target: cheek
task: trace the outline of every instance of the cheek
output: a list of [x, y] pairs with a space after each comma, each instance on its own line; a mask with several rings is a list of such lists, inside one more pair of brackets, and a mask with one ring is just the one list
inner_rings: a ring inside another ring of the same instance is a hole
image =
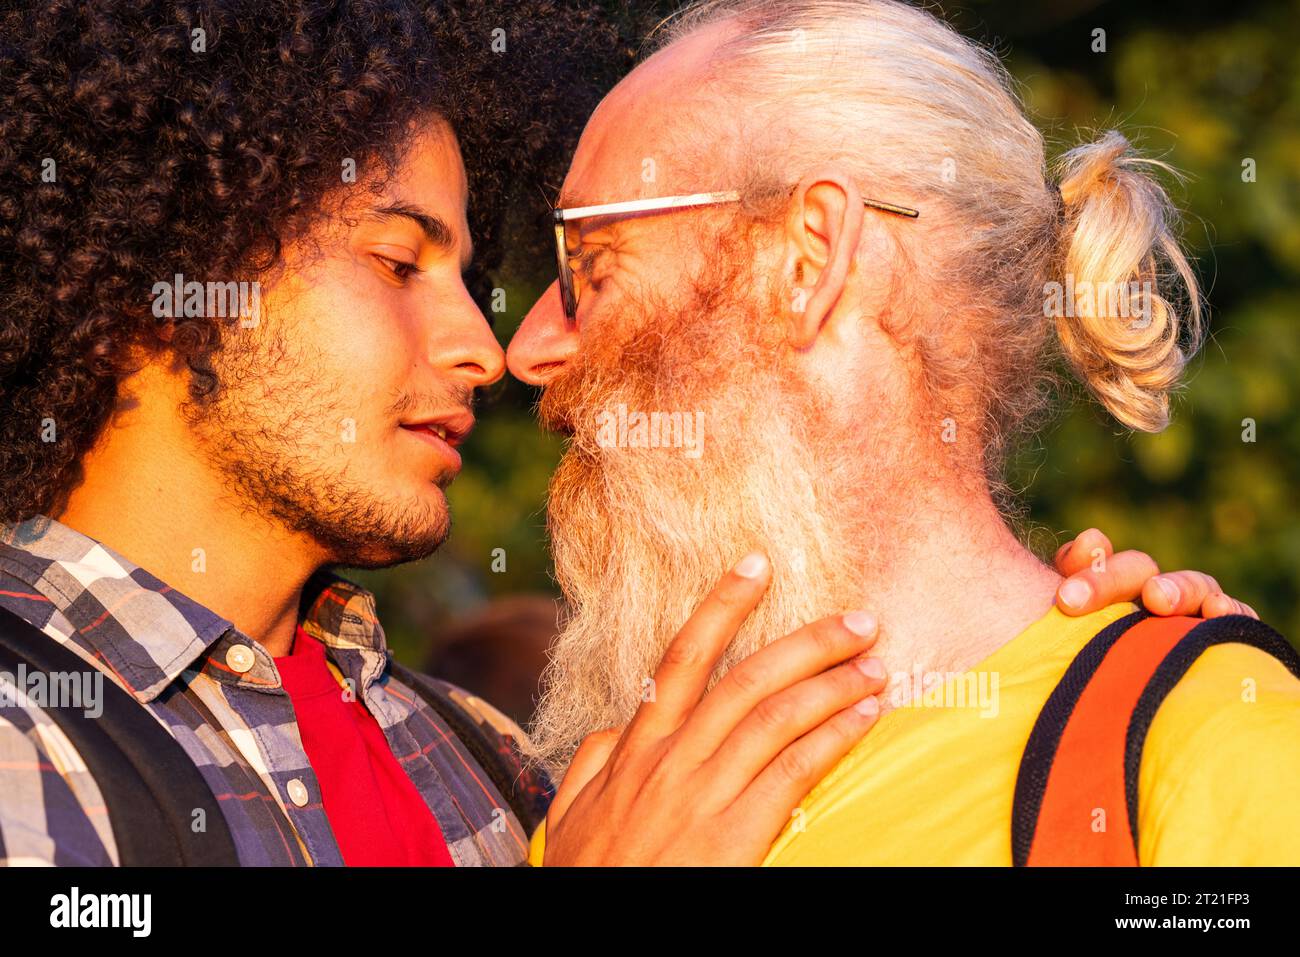
[[373, 295], [368, 288], [363, 292], [354, 287], [335, 289], [323, 303], [313, 330], [315, 348], [334, 375], [345, 381], [354, 381], [377, 393], [385, 393], [406, 377], [408, 370], [418, 361], [418, 343], [415, 323], [385, 289]]
[[387, 423], [389, 409], [405, 391], [417, 358], [416, 326], [383, 290], [375, 291], [365, 277], [344, 275], [316, 285], [278, 303], [271, 320], [286, 340], [285, 347], [297, 353], [292, 364], [295, 381], [299, 395], [282, 395], [283, 402], [301, 405], [308, 402], [328, 408], [327, 415], [343, 420], [338, 426], [344, 433], [355, 432], [359, 446], [366, 434]]
[[606, 254], [605, 261], [597, 264], [593, 277], [593, 282], [601, 309], [617, 308], [654, 299], [669, 285], [670, 279], [655, 267], [656, 257], [641, 249], [611, 251]]
[[678, 309], [695, 297], [697, 282], [708, 284], [709, 276], [705, 264], [706, 255], [698, 248], [699, 237], [688, 230], [674, 229], [655, 236], [641, 237], [616, 253], [613, 261], [615, 268], [610, 270], [610, 295], [602, 296], [616, 308], [650, 316], [665, 310]]

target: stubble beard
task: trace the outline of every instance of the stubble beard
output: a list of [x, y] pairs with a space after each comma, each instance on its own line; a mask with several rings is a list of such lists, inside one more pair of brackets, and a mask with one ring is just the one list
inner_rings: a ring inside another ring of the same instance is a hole
[[[382, 568], [427, 557], [443, 543], [450, 531], [450, 517], [444, 498], [440, 504], [422, 498], [385, 495], [357, 474], [365, 464], [364, 433], [346, 442], [348, 420], [355, 422], [359, 411], [340, 400], [338, 384], [320, 380], [318, 370], [329, 367], [282, 337], [271, 334], [252, 342], [231, 341], [213, 360], [219, 386], [215, 397], [185, 407], [184, 414], [210, 466], [224, 478], [228, 494], [237, 507], [289, 532], [308, 536], [328, 557], [328, 564], [361, 568]], [[398, 404], [410, 403], [409, 397], [400, 397]]]

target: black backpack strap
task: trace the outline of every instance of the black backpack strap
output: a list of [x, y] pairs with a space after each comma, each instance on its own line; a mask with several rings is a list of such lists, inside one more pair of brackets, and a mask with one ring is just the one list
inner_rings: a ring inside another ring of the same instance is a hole
[[500, 732], [471, 714], [452, 695], [453, 685], [413, 671], [390, 657], [390, 667], [393, 674], [410, 687], [440, 716], [487, 774], [527, 832], [531, 835], [545, 818], [546, 809], [553, 794], [553, 787], [544, 773], [527, 765], [520, 754], [514, 738]]
[[[236, 866], [239, 862], [227, 822], [211, 789], [187, 753], [150, 712], [102, 672], [102, 714], [92, 719], [85, 715], [84, 708], [44, 703], [41, 708], [60, 728], [81, 757], [104, 798], [121, 866]], [[15, 673], [20, 663], [30, 672], [81, 674], [98, 669], [8, 609], [0, 608], [0, 666]], [[204, 811], [205, 831], [196, 834], [190, 825], [196, 808]]]

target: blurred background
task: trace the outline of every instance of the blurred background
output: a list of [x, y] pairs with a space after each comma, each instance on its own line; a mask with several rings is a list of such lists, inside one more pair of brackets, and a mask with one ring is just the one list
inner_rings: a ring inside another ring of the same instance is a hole
[[[1186, 231], [1211, 308], [1211, 338], [1192, 367], [1169, 429], [1160, 435], [1126, 434], [1093, 404], [1078, 398], [1019, 459], [1013, 476], [1031, 515], [1025, 537], [1041, 556], [1090, 524], [1106, 530], [1118, 548], [1142, 547], [1166, 569], [1205, 569], [1295, 642], [1300, 634], [1300, 308], [1300, 2], [1036, 2], [944, 3], [941, 12], [963, 33], [997, 48], [1020, 83], [1031, 116], [1049, 140], [1051, 157], [1101, 128], [1118, 128], [1149, 154], [1161, 157], [1187, 175], [1173, 195], [1187, 214]], [[546, 644], [555, 631], [558, 594], [549, 572], [543, 496], [562, 443], [541, 431], [531, 414], [536, 392], [510, 379], [487, 396], [460, 475], [449, 491], [454, 530], [447, 544], [428, 561], [380, 572], [350, 572], [379, 596], [381, 616], [396, 656], [483, 695], [520, 721], [527, 721]], [[577, 118], [548, 133], [544, 162], [518, 174], [513, 193], [519, 205], [498, 255], [477, 282], [478, 290], [505, 289], [504, 313], [483, 304], [504, 347], [533, 300], [554, 278], [543, 196], [553, 198], [582, 122]], [[609, 2], [571, 5], [592, 24], [587, 47], [556, 58], [564, 100], [581, 117], [634, 61], [641, 37], [677, 4]], [[1105, 30], [1106, 52], [1093, 52], [1096, 29]]]

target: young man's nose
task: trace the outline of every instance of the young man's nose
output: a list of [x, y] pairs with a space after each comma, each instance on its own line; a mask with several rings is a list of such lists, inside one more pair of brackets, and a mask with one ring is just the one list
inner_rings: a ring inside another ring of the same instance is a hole
[[508, 346], [506, 357], [509, 370], [518, 379], [531, 385], [545, 385], [559, 373], [578, 348], [578, 334], [567, 327], [557, 281], [551, 285], [527, 314]]
[[439, 318], [447, 335], [441, 336], [432, 344], [434, 349], [434, 363], [450, 370], [457, 380], [471, 388], [479, 388], [492, 384], [501, 378], [505, 370], [505, 354], [483, 315], [466, 295], [468, 306], [453, 325], [445, 314]]

